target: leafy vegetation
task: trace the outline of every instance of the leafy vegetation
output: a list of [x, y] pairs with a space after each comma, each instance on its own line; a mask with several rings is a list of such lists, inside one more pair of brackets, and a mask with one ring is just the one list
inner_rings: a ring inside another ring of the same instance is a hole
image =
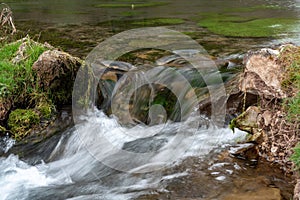
[[[32, 65], [38, 58], [46, 49], [45, 47], [33, 42], [27, 37], [27, 41], [23, 43], [20, 41], [5, 45], [0, 49], [0, 67], [1, 71], [0, 78], [0, 91], [1, 97], [6, 97], [9, 95], [10, 97], [19, 98], [23, 96], [28, 92], [32, 92], [37, 89], [33, 81], [34, 79], [32, 69]], [[21, 48], [21, 44], [23, 45]]]
[[[299, 134], [300, 120], [300, 48], [295, 46], [287, 45], [281, 53], [279, 60], [284, 68], [285, 72], [287, 74], [282, 82], [283, 89], [287, 92], [289, 97], [284, 101], [284, 106], [288, 114], [288, 120], [292, 123], [296, 125], [295, 132]], [[291, 158], [295, 165], [298, 171], [300, 168], [300, 143], [293, 149], [294, 153]]]
[[28, 133], [32, 128], [34, 126], [38, 125], [40, 121], [40, 118], [36, 111], [32, 109], [17, 109], [13, 111], [12, 111], [9, 117], [8, 124], [8, 125], [10, 129], [14, 134], [14, 136], [16, 139], [20, 139], [28, 134]]
[[287, 75], [282, 82], [282, 85], [284, 89], [288, 92], [289, 96], [290, 97], [286, 99], [285, 104], [286, 108], [288, 112], [288, 117], [290, 121], [295, 121], [296, 123], [300, 123], [300, 69], [300, 48], [298, 47], [291, 46], [287, 46], [282, 52], [280, 56], [280, 61], [285, 68], [284, 70], [285, 70]]
[[47, 94], [37, 85], [36, 76], [32, 69], [32, 65], [47, 48], [43, 45], [33, 41], [28, 37], [21, 40], [8, 44], [6, 44], [0, 47], [0, 102], [4, 102], [8, 100], [14, 103], [12, 104], [23, 109], [12, 110], [9, 116], [7, 124], [10, 131], [16, 139], [20, 139], [28, 134], [33, 126], [39, 123], [41, 119], [49, 119], [53, 113], [54, 107], [51, 101], [47, 99]]
[[293, 148], [294, 152], [292, 156], [291, 155], [291, 160], [292, 160], [296, 167], [296, 170], [299, 170], [300, 168], [300, 144], [298, 144], [294, 149]]

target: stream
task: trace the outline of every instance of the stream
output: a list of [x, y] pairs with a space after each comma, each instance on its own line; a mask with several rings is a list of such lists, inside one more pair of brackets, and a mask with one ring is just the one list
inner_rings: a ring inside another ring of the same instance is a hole
[[[217, 126], [205, 116], [191, 115], [185, 120], [153, 125], [140, 124], [133, 126], [124, 126], [113, 116], [108, 116], [100, 109], [94, 108], [88, 115], [80, 116], [80, 122], [35, 145], [15, 145], [15, 141], [7, 137], [1, 137], [0, 142], [0, 200], [78, 199], [124, 200], [169, 199], [192, 200], [204, 199], [208, 200], [219, 199], [223, 200], [248, 199], [291, 199], [293, 192], [293, 178], [286, 175], [276, 166], [254, 157], [237, 156], [236, 152], [240, 149], [247, 148], [253, 144], [243, 144], [247, 137], [246, 133], [236, 129], [234, 134], [230, 128]], [[4, 1], [12, 8], [17, 29], [24, 35], [29, 34], [32, 38], [42, 42], [48, 42], [63, 49], [73, 55], [84, 58], [102, 41], [120, 32], [135, 28], [148, 27], [146, 22], [150, 19], [169, 18], [181, 19], [183, 23], [173, 24], [161, 24], [169, 28], [186, 34], [203, 46], [212, 57], [239, 61], [248, 50], [290, 42], [300, 44], [300, 25], [295, 23], [293, 30], [288, 30], [278, 38], [268, 37], [227, 37], [212, 32], [198, 25], [202, 12], [221, 13], [227, 8], [231, 13], [260, 18], [275, 16], [299, 20], [299, 1], [261, 0], [215, 0], [188, 1], [178, 0], [168, 1], [160, 6], [149, 6], [132, 8], [122, 7], [98, 6], [105, 4], [126, 2], [121, 0], [116, 1], [94, 0], [71, 0], [50, 1], [46, 0], [9, 0]], [[59, 123], [65, 123], [65, 119], [72, 120], [72, 112], [70, 108], [61, 111], [58, 117]], [[256, 8], [261, 5], [283, 7], [283, 10], [275, 9], [244, 12], [248, 8]], [[182, 146], [178, 147], [176, 142], [179, 138]], [[137, 0], [135, 4], [150, 2]], [[126, 150], [130, 154], [123, 154]], [[195, 123], [199, 125], [195, 129]]]

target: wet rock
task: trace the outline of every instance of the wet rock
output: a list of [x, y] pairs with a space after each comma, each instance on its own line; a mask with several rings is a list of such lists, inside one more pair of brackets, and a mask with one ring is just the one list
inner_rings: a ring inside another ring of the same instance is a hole
[[238, 158], [251, 161], [255, 161], [255, 163], [258, 159], [259, 155], [258, 156], [258, 151], [255, 144], [253, 143], [246, 143], [244, 144], [240, 144], [233, 146], [229, 149], [229, 153], [234, 156]]
[[38, 81], [39, 86], [45, 91], [50, 91], [53, 95], [53, 101], [57, 104], [64, 104], [70, 101], [72, 93], [73, 84], [76, 76], [76, 73], [81, 65], [81, 61], [79, 59], [72, 56], [67, 53], [61, 51], [55, 50], [49, 50], [45, 51], [33, 65], [33, 71], [35, 71], [37, 75]]
[[251, 106], [244, 112], [243, 113], [233, 120], [234, 125], [241, 130], [245, 131], [252, 134], [256, 132], [257, 132], [258, 124], [258, 117], [260, 113], [260, 112], [259, 108], [255, 106]]
[[283, 71], [282, 67], [276, 61], [278, 54], [276, 50], [268, 49], [263, 49], [256, 52], [249, 52], [247, 56], [245, 56], [245, 70], [239, 84], [239, 89], [243, 92], [261, 96], [268, 99], [279, 98], [285, 98], [286, 96], [285, 92], [283, 91], [281, 86], [281, 82], [283, 78]]
[[224, 200], [262, 200], [281, 200], [281, 196], [280, 191], [278, 188], [267, 188], [267, 187], [259, 190], [251, 191], [249, 191], [245, 193], [241, 193], [231, 194], [227, 196], [225, 196]]
[[2, 125], [3, 127], [4, 123], [4, 122], [8, 117], [9, 112], [12, 106], [12, 104], [10, 100], [6, 98], [4, 99], [5, 98], [1, 98], [0, 101], [0, 125]]

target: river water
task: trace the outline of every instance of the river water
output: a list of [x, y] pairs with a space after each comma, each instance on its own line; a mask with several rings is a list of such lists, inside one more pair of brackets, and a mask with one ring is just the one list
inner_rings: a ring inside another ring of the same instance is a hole
[[[152, 126], [140, 125], [129, 127], [122, 127], [115, 118], [106, 116], [101, 110], [95, 109], [93, 115], [84, 117], [82, 122], [37, 145], [21, 147], [22, 151], [8, 151], [15, 142], [7, 137], [1, 140], [1, 150], [7, 152], [0, 160], [0, 199], [14, 200], [19, 199], [101, 199], [109, 200], [142, 199], [228, 199], [253, 198], [252, 193], [269, 196], [275, 192], [271, 189], [280, 189], [281, 199], [290, 199], [292, 194], [292, 183], [290, 177], [285, 177], [280, 170], [266, 163], [251, 159], [238, 159], [230, 154], [230, 149], [244, 146], [237, 143], [244, 141], [247, 135], [243, 132], [236, 130], [234, 134], [230, 129], [214, 126], [212, 120], [196, 129], [190, 128], [191, 124], [204, 120], [191, 115], [186, 121]], [[24, 34], [28, 33], [35, 39], [48, 42], [64, 49], [72, 54], [83, 58], [100, 42], [121, 31], [145, 26], [131, 23], [156, 18], [176, 18], [183, 19], [183, 23], [176, 25], [169, 25], [168, 28], [187, 33], [207, 50], [212, 56], [226, 58], [231, 56], [238, 57], [249, 50], [285, 42], [299, 43], [299, 28], [297, 24], [279, 38], [233, 38], [215, 34], [197, 25], [200, 12], [222, 12], [225, 8], [234, 10], [262, 5], [281, 6], [286, 10], [269, 10], [249, 13], [260, 18], [275, 16], [279, 17], [299, 19], [299, 2], [290, 0], [285, 1], [275, 0], [216, 0], [186, 1], [178, 0], [168, 1], [166, 5], [145, 7], [136, 9], [126, 8], [94, 7], [98, 4], [119, 3], [124, 1], [71, 0], [54, 1], [43, 0], [33, 1], [9, 0], [5, 2], [12, 8], [17, 27]], [[179, 129], [185, 130], [185, 136], [181, 141], [186, 147], [179, 153], [165, 144], [172, 143]], [[112, 148], [111, 143], [118, 149], [145, 155], [143, 159], [121, 156]]]
[[[46, 41], [55, 46], [60, 47], [74, 55], [84, 58], [98, 43], [115, 34], [125, 30], [147, 26], [141, 22], [151, 19], [169, 18], [183, 20], [182, 24], [168, 26], [172, 29], [186, 33], [201, 44], [213, 55], [218, 57], [230, 55], [236, 53], [243, 53], [256, 47], [287, 42], [299, 43], [299, 36], [300, 28], [297, 22], [293, 25], [291, 30], [286, 30], [281, 38], [238, 38], [224, 37], [210, 32], [198, 25], [202, 15], [208, 13], [214, 13], [245, 17], [253, 19], [278, 18], [299, 19], [299, 8], [300, 6], [298, 1], [288, 0], [283, 1], [279, 0], [203, 0], [195, 1], [191, 0], [185, 1], [180, 0], [164, 1], [155, 1], [166, 3], [166, 5], [133, 8], [129, 7], [95, 7], [98, 5], [116, 4], [117, 5], [127, 3], [131, 4], [148, 3], [153, 1], [142, 0], [134, 1], [126, 1], [118, 0], [114, 1], [96, 0], [72, 0], [72, 2], [67, 0], [55, 1], [41, 0], [35, 1], [5, 0], [13, 10], [17, 28], [22, 31], [24, 35], [28, 34], [35, 39], [41, 41]], [[274, 28], [281, 24], [273, 23]], [[270, 9], [258, 9], [260, 8], [272, 8]]]

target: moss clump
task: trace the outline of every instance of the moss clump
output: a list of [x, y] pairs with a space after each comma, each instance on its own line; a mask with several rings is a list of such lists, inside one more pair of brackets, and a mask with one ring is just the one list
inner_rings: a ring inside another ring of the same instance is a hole
[[35, 109], [38, 111], [38, 112], [41, 119], [43, 119], [47, 120], [51, 118], [55, 110], [55, 106], [52, 103], [45, 100], [40, 102], [36, 105]]
[[237, 128], [236, 119], [236, 118], [235, 118], [231, 120], [229, 124], [229, 128], [231, 129], [234, 134], [235, 131], [236, 126]]
[[14, 138], [19, 139], [20, 139], [26, 136], [34, 126], [38, 125], [40, 121], [40, 118], [38, 114], [32, 109], [16, 109], [10, 113], [8, 121], [8, 125], [10, 129], [13, 134]]
[[131, 24], [136, 25], [153, 26], [158, 25], [174, 25], [184, 23], [184, 20], [177, 18], [159, 18], [155, 19], [146, 19], [142, 21], [134, 22]]
[[[167, 5], [169, 3], [167, 2], [151, 2], [147, 3], [134, 3], [136, 4], [128, 3], [111, 3], [99, 4], [95, 5], [95, 7], [102, 8], [133, 8], [131, 7], [138, 8], [151, 7]], [[135, 6], [132, 6], [133, 5]]]
[[222, 35], [226, 36], [237, 37], [275, 37], [282, 33], [285, 33], [289, 29], [297, 22], [295, 19], [285, 18], [267, 18], [259, 19], [247, 17], [243, 17], [238, 15], [218, 14], [213, 13], [209, 13], [203, 15], [198, 25], [206, 28], [212, 32]]
[[233, 13], [231, 12], [239, 13], [250, 12], [254, 12], [260, 10], [282, 10], [283, 8], [277, 5], [269, 5], [261, 4], [263, 5], [259, 5], [250, 7], [244, 7], [230, 8], [226, 8], [225, 7], [224, 12], [228, 12]]

